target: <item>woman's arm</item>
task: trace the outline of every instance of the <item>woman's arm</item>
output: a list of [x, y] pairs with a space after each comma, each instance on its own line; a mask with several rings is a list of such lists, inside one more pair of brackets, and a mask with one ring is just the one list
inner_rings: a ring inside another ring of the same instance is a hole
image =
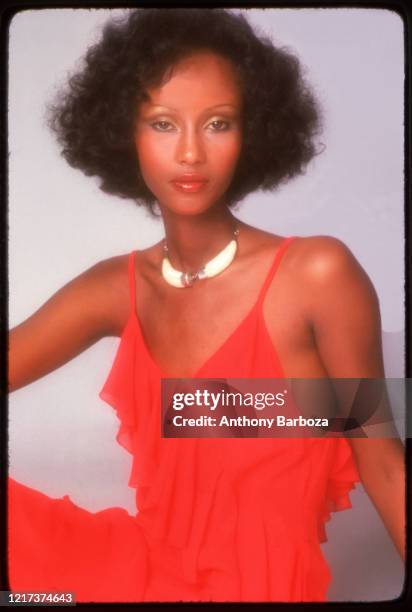
[[[8, 363], [8, 376], [9, 392], [16, 390], [46, 375], [64, 364], [105, 336], [113, 335], [114, 321], [119, 312], [119, 300], [126, 304], [123, 286], [127, 290], [126, 267], [121, 255], [99, 262], [69, 282], [59, 290], [32, 315], [9, 332]], [[124, 275], [119, 274], [124, 269]], [[119, 282], [122, 281], [122, 290]]]
[[[346, 246], [335, 238], [321, 236], [304, 240], [302, 252], [305, 280], [308, 285], [308, 315], [320, 357], [330, 378], [368, 378], [385, 379], [381, 341], [381, 323], [378, 298], [370, 279]], [[404, 447], [395, 430], [392, 437], [378, 438], [349, 438], [364, 487], [382, 519], [401, 557], [405, 560], [405, 478]]]

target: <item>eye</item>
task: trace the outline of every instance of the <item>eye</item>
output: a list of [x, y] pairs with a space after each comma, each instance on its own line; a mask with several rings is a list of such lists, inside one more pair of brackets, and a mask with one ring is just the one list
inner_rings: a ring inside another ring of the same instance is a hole
[[170, 122], [163, 120], [159, 120], [161, 121], [156, 121], [150, 124], [155, 130], [163, 132], [168, 132], [173, 130], [173, 126]]
[[213, 127], [212, 131], [225, 131], [229, 128], [230, 124], [228, 121], [222, 120], [214, 120], [208, 125]]

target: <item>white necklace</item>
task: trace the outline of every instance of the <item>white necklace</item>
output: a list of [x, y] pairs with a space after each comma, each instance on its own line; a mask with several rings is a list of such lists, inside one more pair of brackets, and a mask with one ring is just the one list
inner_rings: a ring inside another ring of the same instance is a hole
[[163, 247], [165, 254], [162, 263], [162, 274], [164, 279], [171, 285], [178, 288], [182, 288], [191, 287], [195, 281], [199, 279], [210, 278], [218, 274], [228, 267], [233, 260], [237, 250], [237, 237], [239, 233], [237, 226], [233, 233], [234, 237], [215, 257], [205, 264], [197, 271], [193, 273], [179, 271], [172, 266], [168, 257], [168, 248], [165, 240]]

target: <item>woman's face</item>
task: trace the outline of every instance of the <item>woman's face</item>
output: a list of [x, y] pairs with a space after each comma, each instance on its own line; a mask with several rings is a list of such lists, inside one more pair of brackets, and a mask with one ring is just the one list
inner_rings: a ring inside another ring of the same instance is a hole
[[172, 76], [165, 85], [147, 90], [149, 99], [141, 104], [138, 110], [135, 134], [135, 143], [141, 171], [143, 178], [161, 206], [179, 214], [198, 214], [209, 208], [222, 199], [231, 182], [240, 155], [242, 140], [241, 118], [242, 98], [234, 69], [230, 61], [210, 51], [199, 51], [179, 61], [173, 69]]

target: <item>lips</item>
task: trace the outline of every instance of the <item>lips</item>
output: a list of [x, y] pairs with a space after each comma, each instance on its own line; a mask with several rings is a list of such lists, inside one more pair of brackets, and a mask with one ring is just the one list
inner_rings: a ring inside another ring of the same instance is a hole
[[207, 185], [208, 179], [200, 175], [192, 174], [188, 175], [182, 175], [171, 181], [171, 184], [178, 190], [185, 193], [192, 193], [197, 192], [201, 190]]

